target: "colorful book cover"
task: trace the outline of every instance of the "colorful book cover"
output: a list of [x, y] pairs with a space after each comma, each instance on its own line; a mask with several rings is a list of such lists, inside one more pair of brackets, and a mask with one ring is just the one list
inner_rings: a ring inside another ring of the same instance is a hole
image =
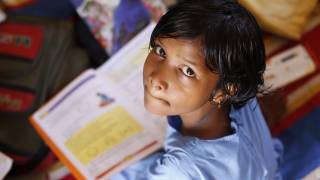
[[96, 39], [109, 55], [112, 55], [116, 52], [133, 37], [145, 27], [149, 24], [151, 20], [157, 20], [160, 16], [166, 12], [166, 8], [162, 1], [158, 0], [72, 0], [73, 5], [75, 6], [79, 15], [85, 22], [88, 26]]

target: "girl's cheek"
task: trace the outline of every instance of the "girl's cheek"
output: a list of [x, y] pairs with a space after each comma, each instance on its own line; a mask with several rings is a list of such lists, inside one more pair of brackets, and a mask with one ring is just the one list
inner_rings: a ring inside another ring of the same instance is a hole
[[182, 74], [184, 73], [180, 72], [178, 76], [179, 82], [183, 88], [187, 88], [192, 86], [196, 86], [196, 80], [192, 78], [188, 77]]
[[144, 75], [147, 75], [151, 73], [154, 66], [156, 66], [155, 64], [155, 60], [153, 58], [151, 54], [150, 53], [147, 57], [145, 62], [144, 65], [143, 69]]

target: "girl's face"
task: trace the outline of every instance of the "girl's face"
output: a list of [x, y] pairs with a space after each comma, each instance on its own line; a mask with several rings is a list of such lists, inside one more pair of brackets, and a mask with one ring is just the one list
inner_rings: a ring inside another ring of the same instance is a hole
[[210, 71], [206, 66], [202, 47], [199, 39], [189, 40], [166, 38], [159, 38], [156, 42], [156, 44], [149, 54], [144, 65], [143, 75], [144, 91], [144, 103], [147, 110], [153, 113], [161, 115], [177, 115], [188, 114], [199, 110], [209, 103], [208, 100], [212, 91], [215, 87], [219, 76]]

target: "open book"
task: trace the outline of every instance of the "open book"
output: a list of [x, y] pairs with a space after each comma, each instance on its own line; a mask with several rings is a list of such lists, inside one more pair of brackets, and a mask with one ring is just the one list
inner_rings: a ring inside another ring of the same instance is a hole
[[152, 23], [132, 40], [110, 59], [104, 64], [97, 69], [91, 69], [87, 70], [80, 75], [48, 102], [31, 116], [31, 122], [40, 135], [52, 150], [69, 169], [74, 176], [78, 179], [104, 179], [115, 173], [120, 171], [129, 165], [162, 147], [165, 132], [166, 122], [162, 117], [150, 114], [144, 109], [143, 102], [143, 93], [142, 70], [143, 64], [148, 52], [148, 43], [154, 24]]

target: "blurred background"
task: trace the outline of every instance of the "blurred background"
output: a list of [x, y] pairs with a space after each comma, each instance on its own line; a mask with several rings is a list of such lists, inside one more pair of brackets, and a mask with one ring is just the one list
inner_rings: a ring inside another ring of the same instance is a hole
[[[168, 9], [183, 0], [32, 0], [0, 0], [0, 179], [75, 179], [40, 138], [28, 121], [29, 116], [55, 94], [83, 71], [89, 68], [96, 68], [105, 63], [127, 43], [147, 26], [151, 21], [157, 21]], [[284, 179], [320, 179], [320, 29], [320, 3], [316, 0], [297, 1], [287, 0], [239, 0], [238, 2], [248, 9], [256, 18], [263, 31], [266, 53], [267, 69], [265, 75], [266, 85], [270, 85], [271, 93], [258, 97], [259, 101], [273, 136], [278, 138], [284, 143], [284, 151], [282, 163], [280, 169]]]

